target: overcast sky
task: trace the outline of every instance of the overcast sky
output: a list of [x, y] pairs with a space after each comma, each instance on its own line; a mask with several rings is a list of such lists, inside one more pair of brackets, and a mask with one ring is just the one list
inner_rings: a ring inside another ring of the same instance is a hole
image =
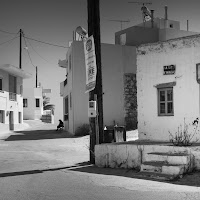
[[[21, 28], [26, 36], [40, 41], [67, 47], [69, 42], [72, 40], [72, 34], [78, 25], [87, 29], [87, 0], [0, 0], [1, 5], [0, 8], [0, 64], [11, 64], [19, 67], [19, 38], [11, 39], [17, 36], [17, 34]], [[58, 59], [65, 59], [67, 51], [67, 48], [53, 46], [27, 39], [26, 44], [23, 40], [22, 68], [28, 72], [33, 74], [33, 78], [25, 81], [25, 87], [35, 87], [35, 66], [38, 66], [38, 78], [44, 88], [48, 88], [52, 89], [51, 101], [56, 105], [56, 118], [62, 118], [62, 99], [59, 94], [60, 90], [60, 82], [64, 81], [65, 77], [65, 70], [58, 67]], [[114, 33], [120, 30], [121, 26], [119, 22], [114, 22], [109, 20], [130, 20], [130, 23], [123, 23], [123, 29], [142, 22], [141, 5], [127, 3], [132, 0], [100, 0], [101, 34], [101, 42], [114, 44]], [[155, 17], [164, 17], [164, 6], [168, 4], [168, 18], [174, 20], [181, 21], [181, 30], [186, 30], [186, 23], [188, 19], [190, 31], [200, 32], [200, 0], [151, 0], [152, 4], [148, 9], [154, 9]], [[1, 43], [11, 40], [11, 41], [4, 44]], [[29, 55], [26, 48], [28, 45]], [[3, 33], [2, 30], [10, 33]], [[139, 2], [143, 1], [137, 0]]]

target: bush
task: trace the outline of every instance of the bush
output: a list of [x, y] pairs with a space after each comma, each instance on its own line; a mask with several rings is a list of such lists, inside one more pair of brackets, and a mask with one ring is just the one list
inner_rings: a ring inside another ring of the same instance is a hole
[[90, 125], [88, 124], [84, 124], [80, 126], [75, 130], [75, 136], [84, 136], [89, 135], [90, 131]]
[[[176, 131], [174, 135], [169, 132], [170, 136], [170, 142], [175, 146], [190, 146], [194, 143], [193, 142], [197, 142], [198, 140], [197, 138], [196, 140], [192, 142], [193, 139], [197, 134], [199, 132], [198, 128], [199, 118], [196, 118], [192, 123], [192, 125], [190, 123], [189, 125], [185, 123], [185, 119], [184, 118], [184, 123], [183, 128], [181, 124], [178, 128], [178, 129], [177, 133]], [[193, 127], [193, 132], [190, 132], [189, 130], [189, 126], [194, 126]]]

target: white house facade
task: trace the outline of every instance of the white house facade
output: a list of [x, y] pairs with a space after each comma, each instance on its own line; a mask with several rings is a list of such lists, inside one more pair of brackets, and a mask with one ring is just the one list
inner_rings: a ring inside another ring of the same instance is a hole
[[[133, 94], [133, 88], [136, 87], [136, 65], [135, 61], [136, 51], [135, 47], [117, 45], [107, 44], [101, 44], [102, 72], [103, 101], [104, 124], [108, 126], [116, 124], [121, 125], [125, 125], [129, 119], [135, 117], [133, 111], [132, 107], [136, 106], [136, 101], [133, 102], [134, 95], [136, 99], [136, 90]], [[89, 97], [88, 93], [85, 93], [86, 89], [86, 74], [84, 52], [83, 41], [73, 41], [66, 57], [66, 61], [60, 61], [58, 66], [66, 68], [66, 77], [65, 81], [61, 82], [60, 89], [60, 93], [63, 98], [64, 112], [64, 119], [65, 129], [72, 133], [74, 133], [77, 127], [89, 123], [88, 110], [88, 105]], [[131, 101], [130, 103], [130, 97], [133, 97]], [[135, 127], [137, 122], [135, 120]]]
[[25, 72], [25, 71], [14, 66], [9, 64], [5, 64], [0, 66], [0, 128], [1, 132], [11, 130], [15, 130], [16, 128], [20, 128], [20, 126], [23, 122], [23, 79], [32, 77], [31, 76], [31, 75]]
[[[138, 117], [138, 125], [139, 139], [169, 141], [171, 133], [174, 137], [180, 128], [184, 129], [184, 122], [188, 127], [188, 133], [192, 135], [194, 132], [195, 128], [193, 124], [198, 117], [199, 119], [200, 109], [200, 91], [199, 78], [200, 70], [199, 66], [200, 60], [200, 35], [190, 36], [158, 43], [142, 45], [137, 48], [137, 83]], [[192, 140], [195, 141], [200, 138], [200, 133], [198, 132], [194, 136]]]
[[43, 91], [42, 87], [38, 87], [36, 88], [24, 88], [23, 97], [23, 106], [24, 114], [23, 119], [28, 120], [26, 119], [33, 120], [40, 119], [43, 114]]

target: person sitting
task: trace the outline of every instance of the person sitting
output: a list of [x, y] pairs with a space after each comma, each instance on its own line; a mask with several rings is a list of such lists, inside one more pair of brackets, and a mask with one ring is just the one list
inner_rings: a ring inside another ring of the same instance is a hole
[[57, 130], [56, 131], [60, 130], [58, 129], [63, 129], [64, 128], [64, 124], [63, 124], [62, 120], [59, 119], [59, 123], [57, 127]]

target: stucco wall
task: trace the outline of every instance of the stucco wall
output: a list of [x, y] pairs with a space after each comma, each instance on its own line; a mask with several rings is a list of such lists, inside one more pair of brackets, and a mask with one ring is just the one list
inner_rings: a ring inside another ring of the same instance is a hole
[[[192, 36], [181, 39], [172, 40], [167, 42], [151, 44], [152, 45], [143, 45], [138, 48], [137, 67], [137, 83], [138, 115], [138, 125], [139, 137], [140, 139], [161, 140], [169, 140], [169, 130], [173, 135], [177, 131], [179, 126], [184, 124], [184, 119], [187, 124], [190, 124], [199, 116], [199, 106], [200, 102], [199, 97], [199, 85], [196, 80], [196, 64], [200, 62], [200, 36]], [[158, 116], [157, 88], [155, 86], [162, 83], [167, 83], [170, 82], [176, 82], [176, 84], [173, 88], [174, 110], [174, 116]], [[176, 65], [176, 71], [174, 75], [163, 75], [163, 65]], [[200, 138], [200, 132], [193, 139]], [[192, 134], [192, 132], [194, 127], [191, 125], [189, 127]]]
[[1, 127], [0, 129], [3, 131], [9, 130], [9, 119], [10, 111], [14, 112], [13, 113], [13, 121], [12, 123], [14, 127], [14, 130], [19, 124], [19, 112], [21, 112], [21, 123], [23, 123], [23, 98], [21, 94], [20, 93], [20, 88], [23, 83], [23, 81], [21, 77], [17, 77], [17, 88], [16, 101], [13, 101], [9, 99], [9, 74], [6, 72], [2, 70], [0, 70], [0, 76], [3, 80], [2, 86], [2, 90], [0, 93], [0, 110], [3, 110], [4, 112], [4, 123], [1, 123]]
[[157, 28], [148, 28], [136, 26], [129, 28], [115, 33], [115, 44], [120, 44], [120, 35], [125, 33], [126, 35], [126, 41], [125, 45], [134, 46], [151, 42], [155, 42], [158, 41], [159, 35], [159, 33]]
[[159, 32], [159, 41], [164, 41], [177, 38], [188, 36], [198, 34], [195, 32], [187, 31], [183, 30], [179, 30], [172, 28], [167, 28], [165, 29], [160, 29]]
[[73, 110], [74, 114], [74, 118], [71, 120], [74, 120], [74, 132], [76, 131], [77, 127], [81, 126], [83, 124], [89, 124], [88, 111], [88, 109], [89, 93], [85, 93], [86, 83], [86, 78], [85, 61], [83, 43], [81, 42], [74, 42], [73, 45], [73, 64], [72, 68], [73, 72], [73, 80], [72, 95], [73, 109], [71, 109], [71, 111]]
[[[38, 119], [42, 116], [43, 112], [43, 103], [42, 92], [42, 88], [24, 88], [23, 91], [23, 98], [28, 100], [28, 107], [25, 107], [23, 108], [24, 112], [24, 119], [32, 119], [30, 120]], [[40, 100], [40, 107], [36, 107], [36, 98], [39, 98]]]
[[[124, 125], [124, 119], [125, 115], [124, 106], [124, 73], [136, 73], [136, 48], [118, 45], [101, 44], [101, 48], [102, 54], [101, 53], [102, 63], [102, 76], [103, 94], [103, 100], [104, 124], [109, 125], [113, 125], [114, 122], [120, 125]], [[88, 106], [89, 94], [85, 92], [86, 77], [83, 44], [82, 42], [74, 41], [68, 53], [67, 58], [71, 53], [72, 57], [72, 71], [68, 70], [68, 82], [64, 89], [64, 93], [63, 97], [65, 97], [71, 93], [72, 93], [72, 109], [69, 108], [69, 131], [74, 133], [77, 127], [85, 123], [89, 123], [88, 112]], [[70, 105], [70, 98], [69, 103]]]

